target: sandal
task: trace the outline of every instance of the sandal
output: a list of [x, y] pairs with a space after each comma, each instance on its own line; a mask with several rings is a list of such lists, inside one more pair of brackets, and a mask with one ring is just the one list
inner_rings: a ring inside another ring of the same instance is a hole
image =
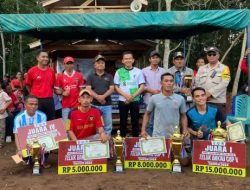
[[43, 168], [46, 169], [51, 168], [51, 164], [50, 163], [46, 163], [46, 161], [43, 165]]

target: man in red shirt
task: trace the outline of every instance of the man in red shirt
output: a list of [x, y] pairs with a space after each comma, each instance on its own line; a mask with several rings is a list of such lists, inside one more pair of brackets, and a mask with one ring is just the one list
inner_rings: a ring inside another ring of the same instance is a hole
[[40, 50], [37, 54], [36, 58], [38, 63], [37, 66], [35, 66], [29, 69], [26, 78], [25, 82], [27, 89], [30, 93], [30, 95], [32, 95], [38, 97], [38, 110], [44, 112], [47, 116], [48, 121], [51, 120], [55, 119], [55, 111], [53, 97], [53, 89], [55, 81], [55, 73], [53, 69], [48, 66], [49, 58], [48, 59], [48, 54], [45, 50]]
[[69, 57], [65, 57], [63, 62], [64, 64], [64, 71], [57, 78], [55, 86], [56, 92], [58, 95], [62, 95], [62, 117], [65, 125], [68, 118], [68, 116], [70, 112], [71, 111], [78, 106], [78, 96], [80, 91], [84, 86], [84, 79], [81, 73], [74, 70], [74, 60], [73, 58], [68, 56]]
[[80, 105], [77, 110], [73, 110], [70, 114], [70, 124], [69, 135], [71, 140], [80, 140], [88, 138], [92, 136], [95, 136], [98, 130], [99, 136], [99, 138], [104, 142], [105, 142], [110, 138], [106, 134], [104, 130], [100, 112], [98, 109], [94, 108], [91, 107], [91, 103], [93, 99], [90, 92], [88, 90], [84, 89], [80, 92], [78, 102], [79, 100]]

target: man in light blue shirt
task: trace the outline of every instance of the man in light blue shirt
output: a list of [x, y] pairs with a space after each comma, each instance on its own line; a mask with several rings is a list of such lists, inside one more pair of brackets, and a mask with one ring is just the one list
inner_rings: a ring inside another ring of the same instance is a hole
[[[14, 125], [13, 132], [15, 135], [16, 142], [17, 152], [20, 157], [22, 157], [21, 148], [19, 147], [18, 140], [18, 130], [16, 129], [20, 128], [35, 124], [42, 123], [47, 121], [47, 115], [42, 112], [37, 110], [38, 108], [38, 98], [34, 96], [28, 96], [25, 101], [25, 110], [21, 112], [15, 117], [14, 121]], [[50, 167], [50, 164], [46, 163], [42, 164], [45, 168]], [[47, 154], [46, 157], [48, 156]]]

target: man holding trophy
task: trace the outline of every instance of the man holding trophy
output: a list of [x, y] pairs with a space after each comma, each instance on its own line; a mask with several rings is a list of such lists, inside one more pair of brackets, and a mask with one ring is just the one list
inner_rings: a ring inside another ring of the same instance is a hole
[[185, 66], [185, 58], [183, 53], [181, 52], [175, 52], [173, 58], [173, 62], [174, 66], [173, 66], [166, 71], [170, 73], [175, 76], [174, 77], [175, 83], [174, 88], [174, 92], [183, 96], [184, 96], [185, 99], [187, 103], [191, 103], [192, 101], [191, 91], [193, 78], [193, 70]]
[[[189, 134], [187, 126], [186, 105], [184, 98], [180, 95], [173, 93], [174, 83], [174, 76], [170, 73], [166, 73], [161, 76], [161, 84], [162, 88], [160, 94], [153, 95], [150, 99], [145, 113], [143, 119], [141, 134], [142, 137], [147, 138], [148, 136], [146, 129], [147, 124], [149, 120], [150, 114], [153, 110], [155, 114], [153, 137], [158, 137], [163, 136], [167, 138], [171, 138], [176, 130], [176, 126], [178, 127], [179, 133], [181, 132], [182, 134], [174, 136], [189, 138]], [[189, 159], [185, 152], [181, 159], [179, 159], [182, 165], [188, 165]], [[181, 138], [181, 143], [184, 138]], [[179, 126], [181, 126], [181, 131], [179, 127]], [[182, 143], [179, 144], [182, 146]]]
[[[47, 117], [46, 116], [43, 112], [39, 111], [38, 110], [38, 98], [34, 96], [28, 96], [25, 101], [25, 110], [21, 112], [16, 116], [14, 120], [14, 124], [13, 133], [15, 134], [17, 153], [21, 159], [23, 156], [21, 150], [18, 143], [18, 133], [17, 129], [31, 125], [42, 123], [47, 121]], [[34, 165], [33, 172], [35, 174], [39, 174], [39, 165], [37, 165], [37, 160], [40, 155], [37, 155], [41, 153], [40, 151], [34, 151], [35, 149], [33, 150], [34, 146], [37, 150], [37, 147], [38, 143], [31, 142], [33, 143], [30, 145], [31, 152], [36, 152], [36, 155], [31, 155], [34, 157], [36, 157], [36, 165]], [[48, 154], [49, 153], [45, 154], [45, 160], [42, 165], [43, 165], [44, 168], [49, 168], [52, 166], [48, 163], [47, 162]], [[31, 158], [27, 157], [29, 158], [24, 158], [27, 162]], [[41, 146], [40, 149], [42, 148]]]

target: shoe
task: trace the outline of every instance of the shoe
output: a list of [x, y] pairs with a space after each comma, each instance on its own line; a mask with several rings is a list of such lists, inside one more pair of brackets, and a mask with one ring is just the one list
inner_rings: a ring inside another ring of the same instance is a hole
[[6, 143], [8, 143], [12, 142], [11, 136], [7, 136], [6, 139]]

